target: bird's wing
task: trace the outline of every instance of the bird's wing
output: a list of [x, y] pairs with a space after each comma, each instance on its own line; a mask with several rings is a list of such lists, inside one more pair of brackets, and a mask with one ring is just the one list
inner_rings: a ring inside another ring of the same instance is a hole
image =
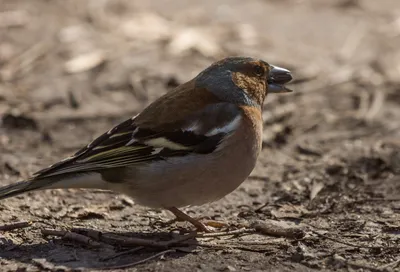
[[34, 174], [33, 179], [39, 179], [61, 175], [94, 171], [100, 171], [114, 168], [130, 166], [140, 163], [150, 163], [159, 160], [164, 160], [174, 156], [185, 156], [191, 153], [206, 154], [215, 151], [222, 141], [237, 128], [242, 117], [240, 107], [227, 103], [214, 103], [197, 110], [183, 118], [157, 126], [146, 126], [145, 122], [141, 125], [141, 115], [125, 121], [105, 133], [80, 150], [72, 156]]

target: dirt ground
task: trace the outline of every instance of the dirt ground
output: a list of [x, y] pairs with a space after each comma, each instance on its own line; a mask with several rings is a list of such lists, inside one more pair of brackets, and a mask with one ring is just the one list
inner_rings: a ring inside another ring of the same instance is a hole
[[[138, 112], [163, 93], [191, 78], [213, 61], [229, 55], [246, 55], [260, 58], [293, 71], [295, 79], [290, 87], [296, 91], [291, 94], [268, 96], [264, 112], [264, 146], [256, 168], [246, 182], [234, 192], [216, 203], [185, 209], [190, 215], [229, 223], [229, 230], [239, 229], [256, 221], [267, 222], [283, 233], [274, 237], [250, 230], [239, 235], [193, 238], [164, 248], [150, 247], [139, 248], [129, 243], [133, 238], [169, 241], [192, 227], [182, 222], [166, 224], [173, 217], [169, 213], [137, 206], [127, 197], [103, 191], [63, 190], [35, 192], [5, 200], [0, 203], [0, 271], [68, 271], [97, 270], [127, 265], [129, 271], [400, 271], [400, 2], [396, 0], [269, 0], [139, 1], [113, 0], [0, 0], [0, 185], [25, 179], [34, 172], [69, 155], [112, 126]], [[101, 231], [102, 237], [78, 235], [77, 227]], [[302, 235], [292, 237], [286, 233], [294, 228]], [[47, 236], [49, 230], [67, 231]]]

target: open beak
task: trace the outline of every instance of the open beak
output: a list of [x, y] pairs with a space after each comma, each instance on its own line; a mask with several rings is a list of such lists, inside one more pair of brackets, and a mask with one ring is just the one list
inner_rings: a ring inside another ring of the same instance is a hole
[[269, 76], [267, 81], [268, 83], [268, 92], [271, 93], [283, 93], [292, 92], [292, 90], [283, 85], [291, 81], [293, 77], [292, 76], [289, 70], [275, 66], [271, 65], [272, 69], [270, 71]]

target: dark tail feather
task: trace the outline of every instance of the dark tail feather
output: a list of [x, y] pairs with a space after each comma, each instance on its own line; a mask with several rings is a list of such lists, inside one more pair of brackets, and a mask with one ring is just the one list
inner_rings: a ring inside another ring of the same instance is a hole
[[31, 191], [39, 189], [43, 189], [57, 181], [56, 179], [51, 179], [45, 178], [47, 179], [40, 179], [28, 181], [22, 181], [1, 187], [0, 188], [0, 200], [15, 196], [21, 194]]
[[11, 197], [27, 192], [31, 191], [35, 189], [33, 186], [29, 186], [31, 185], [31, 182], [27, 181], [23, 181], [5, 186], [0, 188], [0, 200], [3, 199]]
[[[105, 187], [106, 182], [102, 181], [101, 178], [96, 175], [92, 176], [93, 172], [89, 172], [83, 174], [81, 173], [64, 175], [66, 174], [46, 177], [35, 178], [27, 181], [23, 181], [1, 187], [0, 188], [0, 200], [18, 195], [24, 193], [36, 190], [52, 189], [71, 188], [88, 188], [109, 189]], [[78, 179], [81, 177], [83, 179]]]

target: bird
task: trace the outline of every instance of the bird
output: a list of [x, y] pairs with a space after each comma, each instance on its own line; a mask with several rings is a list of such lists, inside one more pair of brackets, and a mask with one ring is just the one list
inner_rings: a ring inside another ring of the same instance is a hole
[[267, 94], [293, 92], [284, 85], [292, 80], [292, 75], [289, 70], [275, 66], [257, 58], [235, 56], [225, 58], [212, 64], [192, 79], [161, 96], [137, 115], [122, 122], [98, 137], [71, 156], [33, 174], [29, 179], [11, 184], [0, 188], [0, 200], [35, 190], [76, 188], [109, 190], [129, 196], [139, 205], [171, 211], [177, 219], [191, 223], [199, 231], [211, 231], [205, 224], [183, 212], [181, 208], [201, 205], [219, 200], [236, 189], [250, 174], [254, 168], [262, 147], [263, 122], [262, 117], [263, 104]]

